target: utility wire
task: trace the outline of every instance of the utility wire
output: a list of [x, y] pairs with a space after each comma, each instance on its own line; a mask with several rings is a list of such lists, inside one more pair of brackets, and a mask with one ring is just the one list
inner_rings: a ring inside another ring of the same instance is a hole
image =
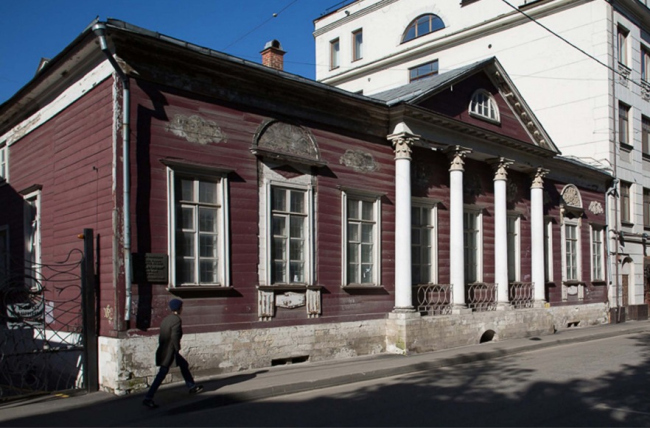
[[605, 67], [609, 70], [640, 87], [644, 87], [641, 84], [631, 79], [614, 68], [605, 63], [600, 60], [569, 41], [553, 31], [539, 22], [534, 18], [525, 13], [525, 12], [514, 6], [506, 0], [501, 0], [506, 4], [516, 11], [524, 16], [534, 23], [538, 25], [553, 35], [566, 43], [577, 50], [595, 61], [599, 64]]
[[292, 5], [298, 1], [299, 0], [294, 0], [278, 12], [277, 13], [273, 13], [272, 16], [257, 26], [234, 41], [223, 49], [224, 51], [232, 46], [249, 35], [257, 30], [261, 27], [265, 25], [272, 20], [278, 16]]

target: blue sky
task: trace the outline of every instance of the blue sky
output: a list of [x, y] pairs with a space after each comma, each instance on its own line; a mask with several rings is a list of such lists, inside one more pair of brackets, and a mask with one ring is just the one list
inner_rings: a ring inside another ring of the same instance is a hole
[[0, 0], [0, 105], [12, 96], [33, 77], [41, 58], [52, 58], [76, 38], [97, 15], [102, 20], [114, 18], [201, 46], [210, 48], [252, 61], [261, 62], [260, 52], [269, 40], [278, 39], [287, 53], [284, 58], [286, 71], [313, 79], [315, 75], [315, 61], [313, 31], [313, 20], [347, 3], [340, 0], [104, 0]]

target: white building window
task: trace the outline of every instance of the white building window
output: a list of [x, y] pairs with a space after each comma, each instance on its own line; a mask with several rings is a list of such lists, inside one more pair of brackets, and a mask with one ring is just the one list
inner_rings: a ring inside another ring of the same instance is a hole
[[330, 69], [337, 69], [340, 65], [340, 47], [339, 38], [330, 41]]
[[605, 253], [604, 248], [604, 227], [592, 225], [591, 228], [591, 277], [592, 281], [605, 281], [604, 270], [604, 257]]
[[520, 235], [520, 215], [509, 215], [507, 219], [507, 242], [508, 264], [508, 281], [513, 282], [520, 281], [521, 252]]
[[646, 82], [650, 82], [650, 49], [642, 44], [641, 49], [641, 76], [642, 80]]
[[363, 58], [363, 33], [362, 29], [358, 29], [352, 33], [352, 44], [353, 42], [352, 49], [353, 54], [352, 56], [352, 60], [355, 61], [359, 60]]
[[343, 261], [345, 275], [343, 279], [345, 285], [380, 285], [380, 259], [381, 249], [380, 218], [381, 206], [380, 197], [367, 195], [350, 191], [344, 191], [342, 199], [344, 256]]
[[5, 143], [1, 143], [0, 146], [0, 183], [8, 179], [8, 148]]
[[617, 54], [618, 62], [623, 65], [627, 67], [628, 66], [627, 55], [628, 46], [627, 48], [627, 42], [629, 31], [621, 26], [618, 26], [617, 31]]
[[624, 104], [619, 102], [618, 117], [619, 144], [624, 145], [631, 145], [630, 132], [630, 119], [629, 121], [630, 113], [630, 107]]
[[562, 249], [564, 264], [564, 281], [581, 281], [580, 234], [580, 229], [578, 221], [565, 219], [562, 232], [563, 238], [563, 245]]
[[412, 280], [413, 284], [420, 284], [437, 283], [438, 279], [437, 275], [438, 269], [437, 263], [438, 259], [437, 252], [437, 206], [427, 205], [423, 203], [414, 202], [411, 209], [412, 257]]
[[482, 282], [482, 243], [483, 239], [482, 226], [482, 215], [481, 211], [475, 210], [470, 210], [466, 209], [464, 213], [464, 243], [465, 283]]
[[445, 28], [445, 24], [440, 17], [434, 14], [426, 14], [414, 19], [407, 27], [403, 34], [402, 39], [403, 43]]
[[309, 226], [308, 192], [303, 189], [299, 189], [271, 186], [271, 284], [306, 284], [306, 270], [309, 265]]
[[492, 95], [488, 92], [484, 90], [478, 90], [472, 95], [469, 107], [469, 111], [470, 115], [481, 119], [496, 123], [500, 123], [500, 117], [498, 107]]
[[227, 239], [227, 177], [223, 176], [196, 175], [179, 171], [168, 168], [169, 217], [170, 284], [177, 287], [200, 286], [229, 286]]
[[434, 76], [438, 74], [438, 60], [434, 60], [411, 68], [409, 70], [409, 81], [411, 82], [429, 77]]

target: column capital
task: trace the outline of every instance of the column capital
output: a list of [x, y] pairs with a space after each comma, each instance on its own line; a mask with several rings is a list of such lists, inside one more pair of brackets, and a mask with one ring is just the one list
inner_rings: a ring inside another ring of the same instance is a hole
[[531, 174], [533, 178], [531, 189], [539, 188], [543, 188], [544, 183], [543, 180], [545, 176], [549, 173], [549, 170], [544, 168], [539, 167]]
[[387, 136], [387, 140], [391, 141], [395, 154], [395, 159], [411, 159], [411, 148], [414, 143], [420, 139], [420, 136], [404, 132], [403, 132], [402, 133], [392, 134]]
[[513, 160], [502, 157], [494, 158], [486, 160], [492, 167], [495, 173], [494, 180], [495, 181], [501, 180], [506, 181], [507, 179], [507, 170], [514, 162]]
[[473, 150], [460, 146], [448, 146], [444, 151], [447, 155], [451, 162], [449, 171], [464, 171], [464, 163], [463, 159]]

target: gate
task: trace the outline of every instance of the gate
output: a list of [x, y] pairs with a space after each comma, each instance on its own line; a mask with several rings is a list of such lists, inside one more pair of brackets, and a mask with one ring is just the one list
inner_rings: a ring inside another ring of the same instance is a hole
[[28, 395], [78, 389], [97, 390], [97, 354], [95, 282], [93, 263], [93, 229], [85, 229], [83, 235], [84, 242], [83, 249], [72, 249], [64, 260], [56, 263], [24, 266], [12, 266], [13, 272], [0, 283], [0, 401]]

